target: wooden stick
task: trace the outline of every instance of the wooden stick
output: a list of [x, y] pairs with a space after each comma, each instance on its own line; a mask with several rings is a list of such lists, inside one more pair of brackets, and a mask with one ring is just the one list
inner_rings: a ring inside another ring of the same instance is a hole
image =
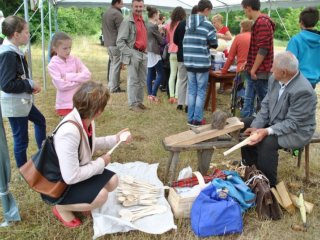
[[[309, 215], [312, 211], [314, 206], [315, 205], [307, 201], [304, 201], [305, 206], [306, 210], [306, 211]], [[299, 198], [293, 194], [289, 193], [291, 199], [294, 205], [298, 208], [299, 208]]]
[[225, 156], [226, 156], [232, 152], [248, 144], [251, 140], [254, 135], [252, 135], [250, 136], [241, 142], [237, 144], [228, 150], [223, 153], [224, 155]]

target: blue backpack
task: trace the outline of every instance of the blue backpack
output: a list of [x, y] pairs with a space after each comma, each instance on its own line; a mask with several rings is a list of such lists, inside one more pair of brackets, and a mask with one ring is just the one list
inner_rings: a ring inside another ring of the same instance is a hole
[[199, 196], [195, 200], [192, 206], [191, 211], [191, 226], [193, 231], [197, 236], [202, 237], [214, 236], [230, 234], [241, 233], [243, 229], [241, 210], [239, 204], [230, 197], [228, 195], [224, 198], [221, 197], [217, 191], [216, 187], [211, 184], [200, 192]]

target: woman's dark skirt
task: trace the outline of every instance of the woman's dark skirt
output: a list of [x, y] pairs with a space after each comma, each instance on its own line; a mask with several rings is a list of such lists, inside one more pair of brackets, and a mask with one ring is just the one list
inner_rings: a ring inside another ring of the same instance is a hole
[[112, 177], [115, 173], [109, 170], [104, 169], [103, 173], [92, 177], [88, 179], [75, 184], [70, 185], [65, 192], [60, 198], [52, 198], [45, 195], [41, 194], [42, 199], [49, 204], [55, 205], [56, 204], [62, 205], [73, 204], [85, 203], [89, 204], [92, 203], [102, 189]]

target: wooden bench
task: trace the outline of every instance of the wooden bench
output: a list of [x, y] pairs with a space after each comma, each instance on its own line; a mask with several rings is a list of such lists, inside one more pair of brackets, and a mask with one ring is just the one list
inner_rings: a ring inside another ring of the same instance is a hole
[[[315, 143], [320, 143], [320, 133], [315, 132], [310, 142], [304, 147], [305, 153], [305, 175], [306, 181], [309, 181], [309, 145]], [[298, 159], [297, 163], [297, 167], [299, 167], [299, 169], [301, 165], [302, 151], [299, 151]]]
[[165, 177], [166, 181], [171, 182], [176, 179], [176, 173], [177, 165], [179, 161], [179, 156], [180, 152], [185, 151], [197, 151], [198, 169], [202, 175], [206, 175], [215, 149], [228, 148], [233, 146], [238, 143], [238, 140], [233, 138], [225, 139], [221, 139], [217, 138], [209, 141], [198, 143], [191, 145], [168, 146], [163, 140], [163, 145], [165, 150], [169, 151], [169, 155], [166, 170]]

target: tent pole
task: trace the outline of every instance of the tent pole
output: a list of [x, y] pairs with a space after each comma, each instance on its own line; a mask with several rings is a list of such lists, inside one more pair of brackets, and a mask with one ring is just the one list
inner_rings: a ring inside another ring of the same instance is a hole
[[43, 0], [39, 0], [41, 1], [41, 25], [42, 41], [42, 65], [43, 81], [43, 87], [45, 91], [46, 89], [46, 77], [45, 62], [46, 64], [45, 57], [45, 43], [44, 26], [44, 13]]
[[55, 32], [59, 31], [58, 20], [57, 21], [58, 15], [58, 9], [55, 5], [54, 7], [54, 16], [55, 28]]
[[275, 8], [275, 10], [280, 20], [281, 24], [283, 27], [287, 35], [289, 40], [291, 39], [290, 35], [287, 30], [285, 25], [279, 13], [277, 8]]
[[[32, 80], [32, 65], [31, 54], [31, 50], [30, 39], [27, 45], [26, 44], [27, 50], [27, 57], [29, 69], [29, 76]], [[29, 25], [29, 19], [28, 4], [28, 0], [24, 0], [24, 10], [25, 20]]]
[[51, 1], [48, 1], [48, 5], [49, 17], [49, 38], [51, 38], [52, 34], [52, 22], [51, 7]]
[[229, 8], [227, 5], [226, 19], [226, 24], [225, 22], [226, 26], [228, 26], [229, 12]]

